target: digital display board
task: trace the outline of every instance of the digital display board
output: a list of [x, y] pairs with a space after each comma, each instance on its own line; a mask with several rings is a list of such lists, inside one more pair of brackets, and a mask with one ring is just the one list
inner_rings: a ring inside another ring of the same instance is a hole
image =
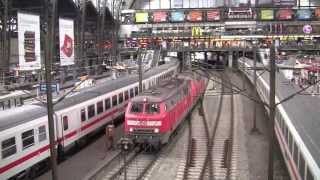
[[198, 22], [203, 20], [202, 13], [201, 11], [190, 11], [187, 16], [187, 20], [193, 22]]
[[149, 21], [149, 17], [148, 12], [139, 12], [135, 14], [135, 19], [136, 23], [144, 23]]
[[180, 22], [184, 21], [185, 15], [184, 17], [184, 12], [180, 11], [175, 11], [177, 12], [171, 12], [171, 21], [174, 22]]
[[220, 11], [218, 10], [213, 10], [211, 11], [207, 11], [207, 21], [219, 21], [220, 19]]
[[167, 18], [168, 16], [167, 12], [160, 11], [162, 12], [154, 12], [153, 15], [153, 22], [167, 22]]
[[310, 20], [312, 16], [312, 14], [311, 10], [307, 9], [299, 9], [301, 10], [297, 10], [296, 15], [297, 19], [300, 20]]
[[276, 15], [276, 19], [279, 20], [291, 20], [293, 17], [293, 11], [290, 9], [281, 9], [277, 11]]
[[227, 18], [230, 19], [252, 19], [253, 17], [253, 12], [251, 8], [246, 8], [240, 7], [242, 8], [238, 7], [240, 8], [230, 8], [228, 9]]
[[260, 12], [260, 19], [263, 20], [274, 20], [274, 11], [271, 9], [262, 9]]

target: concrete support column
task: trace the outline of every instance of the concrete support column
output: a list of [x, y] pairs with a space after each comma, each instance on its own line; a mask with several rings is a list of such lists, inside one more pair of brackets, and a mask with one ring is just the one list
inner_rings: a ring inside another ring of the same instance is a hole
[[230, 51], [228, 53], [228, 67], [231, 68], [233, 67], [233, 53], [234, 52]]

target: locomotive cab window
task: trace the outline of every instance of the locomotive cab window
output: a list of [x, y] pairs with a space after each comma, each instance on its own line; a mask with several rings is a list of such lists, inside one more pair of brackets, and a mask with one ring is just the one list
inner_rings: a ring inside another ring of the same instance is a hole
[[118, 104], [117, 99], [117, 95], [116, 95], [112, 97], [112, 105], [113, 107], [117, 105]]
[[149, 114], [159, 114], [160, 112], [160, 105], [157, 103], [149, 103], [145, 105], [147, 106], [146, 107], [145, 112]]
[[15, 140], [15, 137], [10, 137], [12, 138], [9, 138], [1, 142], [1, 149], [2, 155], [2, 159], [4, 159], [16, 153], [17, 152]]
[[133, 103], [131, 107], [131, 112], [134, 113], [142, 113], [143, 111], [143, 104], [141, 103]]
[[21, 136], [22, 140], [23, 149], [26, 149], [34, 145], [34, 130], [32, 130], [34, 129], [23, 132]]

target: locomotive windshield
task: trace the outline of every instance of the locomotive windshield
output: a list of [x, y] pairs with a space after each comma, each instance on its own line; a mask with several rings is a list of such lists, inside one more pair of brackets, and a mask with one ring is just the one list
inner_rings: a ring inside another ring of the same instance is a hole
[[130, 111], [133, 113], [137, 113], [154, 114], [159, 114], [160, 112], [160, 104], [158, 103], [142, 103], [138, 102], [140, 103], [132, 103], [132, 105]]
[[131, 107], [131, 112], [136, 113], [142, 113], [143, 111], [143, 103], [133, 103]]
[[146, 107], [145, 112], [149, 114], [159, 114], [160, 112], [160, 107], [158, 103], [149, 103], [145, 105], [147, 106]]

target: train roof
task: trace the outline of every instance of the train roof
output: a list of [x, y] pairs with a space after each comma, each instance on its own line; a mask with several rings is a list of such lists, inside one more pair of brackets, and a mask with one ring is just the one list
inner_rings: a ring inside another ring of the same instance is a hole
[[[319, 132], [320, 126], [319, 114], [320, 104], [320, 97], [316, 97], [309, 95], [297, 95], [282, 104], [292, 123], [298, 132], [300, 136], [318, 165], [320, 167], [320, 130]], [[283, 74], [278, 72], [276, 75], [276, 93], [280, 101], [292, 94], [300, 90], [300, 87], [294, 84], [289, 83], [288, 84], [289, 80], [285, 78]], [[266, 81], [269, 84], [269, 73], [264, 73], [262, 76]]]
[[[113, 91], [120, 88], [134, 83], [138, 81], [138, 76], [135, 74], [113, 80], [108, 81], [98, 84], [94, 87], [86, 89], [71, 96], [65, 99], [60, 102], [54, 107], [54, 111], [58, 111], [78, 104]], [[28, 122], [41, 117], [47, 115], [47, 110], [45, 106], [39, 103], [38, 104], [28, 105], [23, 105], [23, 106], [3, 111], [1, 111], [0, 122], [0, 132], [23, 123]], [[159, 66], [150, 70], [143, 75], [143, 79], [146, 79], [165, 70], [166, 70], [176, 64], [176, 61], [175, 61]]]
[[162, 102], [168, 99], [174, 95], [179, 89], [183, 84], [187, 82], [185, 79], [179, 78], [172, 78], [172, 79], [161, 82], [160, 83], [159, 85], [151, 88], [143, 92], [143, 93], [136, 97], [131, 100], [133, 102], [141, 102], [146, 100], [149, 102]]

